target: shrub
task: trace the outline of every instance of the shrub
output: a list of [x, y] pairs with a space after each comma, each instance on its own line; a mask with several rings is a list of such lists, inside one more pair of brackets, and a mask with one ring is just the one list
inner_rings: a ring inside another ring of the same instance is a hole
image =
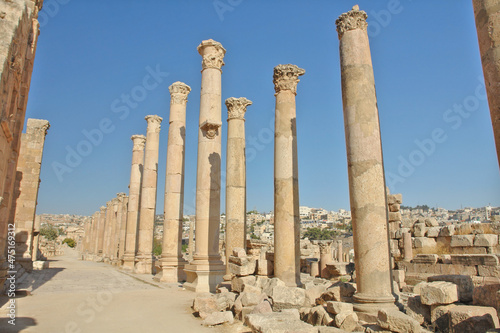
[[73, 239], [69, 238], [65, 238], [62, 243], [64, 244], [65, 242], [69, 247], [74, 248], [76, 245], [76, 241]]
[[58, 236], [59, 234], [58, 229], [51, 225], [44, 225], [40, 230], [40, 234], [48, 240], [50, 241], [54, 241]]

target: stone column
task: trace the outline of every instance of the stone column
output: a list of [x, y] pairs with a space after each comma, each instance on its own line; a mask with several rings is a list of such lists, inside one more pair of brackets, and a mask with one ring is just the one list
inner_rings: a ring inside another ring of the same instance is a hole
[[404, 234], [403, 232], [403, 237], [404, 257], [404, 261], [410, 262], [413, 258], [412, 238], [410, 232], [406, 232]]
[[183, 285], [189, 289], [198, 292], [215, 292], [216, 285], [221, 282], [225, 271], [224, 264], [221, 260], [219, 252], [220, 204], [221, 160], [221, 72], [221, 68], [224, 64], [223, 59], [226, 51], [220, 43], [210, 39], [203, 41], [198, 47], [198, 51], [202, 58], [202, 73], [198, 143], [196, 207], [196, 236], [195, 252], [191, 264], [186, 266], [187, 282]]
[[40, 174], [45, 138], [48, 128], [51, 126], [47, 120], [33, 119], [27, 119], [26, 133], [22, 134], [21, 141], [21, 145], [16, 174], [16, 179], [14, 189], [14, 197], [15, 203], [13, 204], [9, 223], [15, 224], [16, 232], [16, 262], [29, 271], [32, 271], [32, 261], [33, 239], [34, 224], [39, 186], [40, 182]]
[[140, 195], [142, 183], [142, 179], [144, 159], [144, 148], [146, 140], [146, 137], [142, 135], [133, 135], [131, 138], [133, 142], [133, 147], [131, 173], [130, 177], [129, 194], [127, 214], [126, 231], [123, 269], [133, 271], [135, 264], [135, 257], [137, 250], [137, 242], [138, 220], [140, 208]]
[[328, 270], [327, 268], [327, 264], [332, 262], [333, 260], [332, 254], [331, 241], [319, 241], [318, 244], [320, 249], [320, 253], [319, 270], [320, 277], [324, 278], [328, 278], [329, 276]]
[[105, 206], [101, 206], [100, 209], [98, 225], [97, 236], [96, 246], [95, 253], [97, 257], [96, 259], [99, 260], [103, 260], [104, 258], [104, 238], [106, 226], [106, 211], [107, 207]]
[[228, 111], [227, 158], [226, 156], [226, 230], [225, 234], [226, 240], [225, 245], [226, 271], [225, 280], [231, 280], [228, 261], [235, 247], [246, 249], [246, 168], [245, 145], [245, 121], [244, 117], [247, 107], [253, 103], [244, 97], [238, 98], [231, 97], [225, 100]]
[[342, 262], [344, 261], [343, 250], [343, 245], [342, 240], [337, 240], [337, 260], [338, 262]]
[[159, 153], [159, 137], [162, 118], [156, 115], [149, 115], [145, 117], [148, 123], [147, 130], [144, 163], [144, 167], [141, 194], [138, 234], [138, 243], [135, 268], [135, 272], [141, 274], [152, 274], [153, 268], [153, 244], [154, 224], [156, 208], [158, 155]]
[[500, 165], [500, 32], [500, 0], [473, 0], [473, 5], [481, 58], [486, 89], [492, 122], [497, 152], [497, 157]]
[[184, 177], [186, 114], [187, 97], [192, 88], [181, 82], [175, 82], [169, 88], [171, 97], [170, 108], [169, 130], [167, 148], [167, 153], [164, 206], [164, 226], [162, 250], [162, 275], [159, 281], [173, 283], [186, 280], [186, 276], [184, 272], [184, 267], [187, 263], [182, 256], [182, 239], [184, 184]]
[[129, 198], [125, 195], [122, 199], [122, 208], [121, 206], [122, 212], [120, 226], [119, 244], [118, 255], [119, 265], [122, 266], [123, 264], [124, 251], [125, 247], [126, 235], [127, 215]]
[[120, 241], [121, 227], [123, 215], [122, 216], [123, 210], [123, 205], [126, 194], [122, 192], [117, 194], [116, 203], [116, 214], [114, 230], [113, 235], [113, 265], [120, 265], [119, 258], [119, 247]]
[[387, 223], [387, 205], [379, 121], [374, 78], [367, 32], [366, 12], [359, 10], [358, 6], [354, 6], [352, 10], [341, 15], [336, 22], [340, 47], [342, 94], [346, 140], [350, 197], [354, 240], [357, 292], [354, 296], [354, 307], [356, 311], [376, 314], [379, 309], [387, 307], [395, 308], [392, 290]]
[[189, 256], [189, 260], [192, 260], [194, 252], [194, 235], [195, 221], [190, 219], [189, 224], [189, 242], [188, 246]]
[[33, 240], [32, 261], [37, 261], [39, 258], [38, 252], [39, 250], [39, 245], [40, 221], [40, 217], [39, 215], [35, 215], [34, 229], [33, 232]]
[[276, 103], [275, 112], [275, 153], [274, 176], [274, 240], [275, 244], [274, 263], [274, 275], [285, 282], [287, 286], [300, 286], [300, 220], [299, 205], [297, 147], [296, 124], [296, 108], [295, 99], [297, 85], [299, 81], [298, 77], [305, 74], [305, 70], [293, 65], [279, 65], [274, 68], [273, 80], [275, 88]]
[[114, 214], [113, 208], [113, 204], [112, 200], [106, 203], [106, 204], [105, 227], [103, 245], [103, 261], [107, 263], [110, 262], [111, 244], [111, 239], [112, 221], [112, 217]]

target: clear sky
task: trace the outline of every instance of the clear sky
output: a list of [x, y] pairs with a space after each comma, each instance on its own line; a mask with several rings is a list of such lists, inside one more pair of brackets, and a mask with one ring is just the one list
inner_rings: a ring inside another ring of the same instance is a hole
[[[201, 58], [196, 49], [201, 41], [210, 38], [220, 42], [227, 50], [222, 77], [222, 100], [232, 97], [245, 97], [253, 101], [246, 114], [247, 160], [247, 209], [273, 210], [274, 94], [272, 79], [274, 65], [291, 63], [307, 70], [298, 85], [297, 120], [300, 204], [332, 210], [349, 209], [348, 181], [340, 81], [339, 43], [335, 27], [336, 18], [357, 3], [368, 13], [370, 43], [377, 91], [387, 182], [392, 193], [402, 193], [404, 205], [425, 204], [453, 209], [468, 206], [500, 205], [500, 176], [484, 85], [471, 0], [420, 1], [402, 0], [379, 1], [231, 0], [136, 1], [126, 0], [46, 0], [40, 16], [41, 27], [26, 117], [46, 119], [52, 123], [45, 142], [37, 213], [91, 214], [120, 192], [128, 193], [132, 147], [131, 135], [146, 133], [145, 115], [156, 114], [164, 118], [160, 138], [157, 213], [163, 213], [163, 206], [169, 107], [168, 85], [181, 80], [192, 87], [187, 106], [185, 190], [185, 213], [194, 214], [195, 198]], [[223, 149], [222, 162], [225, 170], [225, 147], [227, 123], [223, 121], [222, 133]], [[228, 117], [223, 103], [222, 120]], [[223, 189], [221, 213], [225, 211]]]

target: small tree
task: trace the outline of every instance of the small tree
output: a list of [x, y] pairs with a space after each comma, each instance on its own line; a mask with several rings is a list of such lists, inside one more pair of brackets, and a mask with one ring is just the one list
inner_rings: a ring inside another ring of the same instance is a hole
[[153, 242], [153, 254], [156, 256], [160, 256], [162, 253], [162, 241], [161, 239], [157, 239], [155, 238]]
[[74, 248], [76, 245], [76, 241], [74, 239], [70, 238], [65, 238], [62, 243], [64, 244], [65, 242], [69, 247]]
[[59, 234], [58, 230], [53, 226], [51, 225], [45, 225], [47, 226], [43, 226], [40, 230], [40, 235], [41, 235], [47, 239], [47, 240], [52, 241], [56, 240]]

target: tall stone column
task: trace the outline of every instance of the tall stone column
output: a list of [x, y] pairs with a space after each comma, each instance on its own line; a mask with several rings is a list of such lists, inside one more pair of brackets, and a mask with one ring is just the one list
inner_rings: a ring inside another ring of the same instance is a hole
[[403, 250], [404, 257], [404, 261], [410, 262], [413, 258], [412, 238], [410, 232], [406, 232], [404, 233], [403, 234], [403, 242], [404, 252]]
[[500, 32], [500, 0], [473, 0], [473, 5], [481, 58], [486, 89], [492, 122], [498, 161], [500, 167]]
[[166, 177], [165, 181], [164, 214], [164, 226], [162, 250], [162, 275], [159, 281], [173, 283], [186, 280], [186, 276], [184, 272], [184, 267], [187, 263], [182, 256], [182, 238], [184, 185], [186, 113], [187, 96], [191, 90], [189, 86], [181, 82], [175, 82], [168, 88], [171, 96], [168, 140], [167, 147]]
[[104, 258], [104, 238], [106, 226], [106, 211], [107, 207], [105, 206], [101, 206], [100, 208], [98, 224], [97, 235], [96, 247], [95, 251], [96, 257], [97, 255], [96, 260], [103, 260]]
[[329, 276], [327, 265], [333, 261], [332, 250], [331, 246], [332, 242], [330, 241], [319, 241], [318, 243], [320, 250], [319, 272], [320, 276], [323, 278], [328, 278]]
[[149, 115], [145, 117], [148, 124], [147, 129], [144, 163], [144, 167], [142, 183], [138, 233], [138, 248], [136, 257], [135, 272], [141, 274], [152, 274], [153, 268], [153, 244], [154, 224], [156, 207], [157, 185], [158, 158], [159, 150], [159, 137], [162, 118], [156, 115]]
[[274, 175], [274, 240], [275, 244], [274, 263], [274, 275], [285, 282], [287, 286], [300, 286], [300, 223], [298, 177], [297, 139], [296, 132], [296, 108], [295, 99], [297, 85], [299, 81], [298, 77], [305, 74], [305, 70], [293, 65], [279, 65], [274, 68], [273, 80], [275, 88], [276, 103], [275, 112], [275, 152]]
[[47, 120], [33, 119], [27, 119], [26, 133], [22, 134], [21, 141], [21, 145], [16, 174], [16, 179], [14, 189], [14, 198], [15, 202], [12, 206], [9, 223], [15, 224], [16, 232], [16, 262], [31, 272], [32, 265], [33, 235], [37, 201], [40, 179], [40, 174], [45, 138], [48, 128], [51, 126]]
[[357, 292], [354, 296], [354, 309], [360, 312], [375, 313], [381, 308], [395, 307], [392, 291], [388, 234], [386, 192], [379, 121], [374, 78], [367, 32], [367, 13], [360, 11], [358, 6], [354, 6], [352, 10], [341, 15], [336, 22], [340, 46], [342, 94], [346, 140], [350, 198], [354, 239]]
[[234, 248], [246, 248], [246, 168], [245, 145], [245, 121], [244, 117], [247, 107], [253, 103], [244, 97], [238, 98], [231, 97], [225, 100], [228, 111], [227, 155], [226, 160], [226, 245], [225, 249], [226, 257], [226, 271], [225, 280], [230, 280], [231, 276], [228, 263], [229, 257], [232, 253]]
[[112, 250], [113, 258], [113, 265], [119, 265], [119, 247], [121, 228], [123, 207], [123, 203], [126, 196], [126, 194], [122, 192], [119, 193], [118, 192], [114, 208], [116, 209], [115, 216], [115, 224], [113, 230], [114, 231], [112, 235], [113, 239], [113, 246]]
[[111, 240], [112, 222], [113, 214], [114, 216], [113, 204], [112, 200], [106, 203], [106, 204], [105, 227], [103, 245], [103, 261], [107, 263], [110, 262], [111, 252]]
[[337, 240], [337, 261], [340, 262], [344, 262], [343, 247], [343, 245], [342, 240]]
[[127, 215], [129, 198], [125, 195], [122, 199], [122, 204], [121, 209], [122, 211], [121, 216], [120, 227], [119, 242], [118, 255], [119, 265], [122, 266], [123, 264], [124, 251], [125, 247], [126, 235]]
[[146, 137], [142, 135], [133, 135], [131, 138], [133, 142], [132, 162], [130, 179], [127, 215], [126, 229], [125, 246], [123, 260], [124, 260], [123, 269], [133, 271], [135, 264], [135, 257], [137, 250], [138, 220], [140, 208], [140, 195], [142, 183], [142, 179], [144, 159], [144, 148], [146, 140]]
[[188, 243], [189, 259], [187, 260], [192, 260], [194, 252], [194, 237], [195, 221], [190, 219], [189, 224], [189, 245]]
[[33, 234], [34, 235], [33, 240], [32, 261], [36, 261], [39, 260], [39, 240], [40, 234], [39, 236], [41, 226], [39, 225], [41, 224], [39, 215], [35, 215], [34, 229]]
[[214, 292], [217, 284], [221, 282], [225, 271], [224, 264], [221, 260], [219, 252], [220, 204], [221, 160], [221, 72], [221, 68], [224, 64], [223, 59], [226, 51], [219, 42], [210, 39], [203, 41], [198, 47], [198, 51], [202, 58], [202, 73], [198, 143], [197, 182], [196, 201], [196, 236], [195, 252], [191, 264], [186, 266], [187, 282], [184, 286], [189, 289], [198, 292]]

